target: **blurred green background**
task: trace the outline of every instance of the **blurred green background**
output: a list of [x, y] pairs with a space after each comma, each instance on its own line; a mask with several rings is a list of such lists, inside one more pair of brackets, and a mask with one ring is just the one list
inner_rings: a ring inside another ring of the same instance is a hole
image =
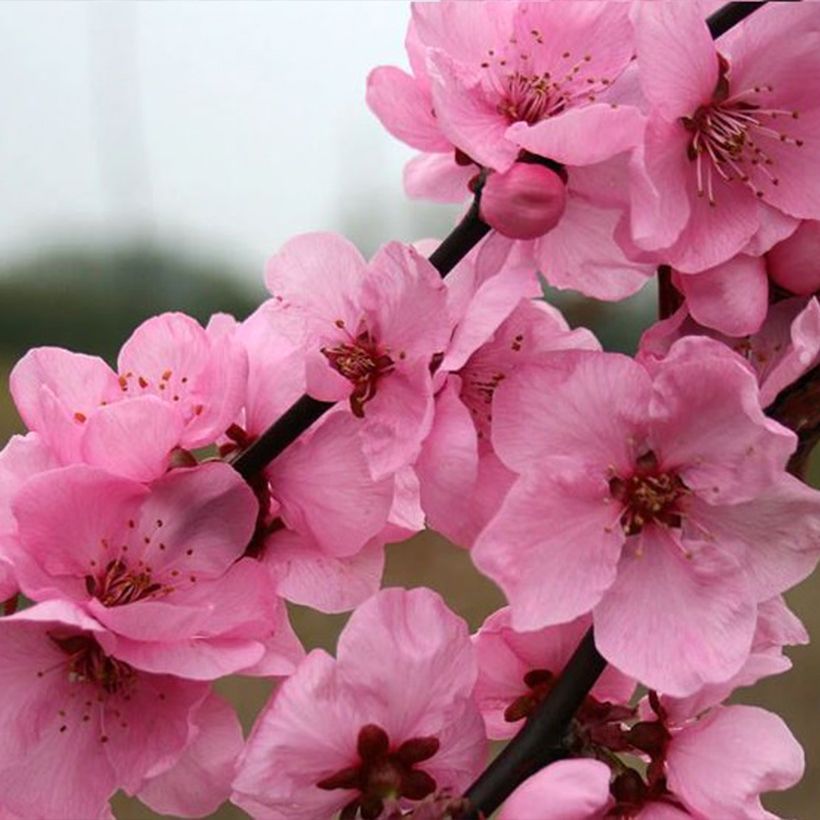
[[[265, 297], [261, 284], [253, 286], [253, 271], [243, 271], [180, 251], [136, 242], [116, 246], [55, 249], [10, 262], [0, 269], [0, 370], [4, 386], [0, 394], [0, 443], [23, 428], [6, 389], [8, 373], [14, 362], [31, 346], [53, 344], [100, 355], [112, 362], [122, 342], [142, 319], [165, 310], [183, 310], [204, 322], [213, 311], [226, 311], [243, 318]], [[806, 749], [809, 766], [802, 784], [788, 793], [769, 798], [769, 808], [787, 817], [817, 818], [820, 801], [820, 737], [818, 733], [818, 683], [820, 679], [820, 653], [813, 647], [790, 650], [796, 668], [741, 694], [739, 700], [758, 704], [781, 713]], [[389, 546], [385, 584], [407, 586], [427, 585], [440, 591], [454, 609], [474, 628], [503, 601], [499, 591], [472, 567], [467, 554], [433, 533], [424, 533], [406, 542]], [[642, 329], [653, 321], [656, 297], [651, 285], [635, 297], [617, 305], [578, 299], [551, 291], [548, 296], [564, 310], [572, 325], [582, 324], [594, 329], [608, 349], [633, 352]], [[239, 678], [222, 680], [217, 687], [235, 704], [247, 729], [272, 690], [271, 681]], [[297, 630], [307, 647], [323, 646], [331, 651], [346, 616], [324, 616], [296, 606], [292, 611]], [[820, 582], [815, 576], [789, 595], [789, 602], [814, 634], [820, 631], [820, 612], [814, 604]], [[131, 820], [156, 817], [137, 802], [120, 796], [115, 803], [116, 817]], [[245, 817], [237, 808], [226, 805], [213, 816], [224, 819]], [[369, 253], [376, 241], [364, 228], [355, 238]], [[813, 477], [816, 484], [820, 474], [816, 458]], [[446, 220], [442, 218], [438, 230], [446, 230]]]

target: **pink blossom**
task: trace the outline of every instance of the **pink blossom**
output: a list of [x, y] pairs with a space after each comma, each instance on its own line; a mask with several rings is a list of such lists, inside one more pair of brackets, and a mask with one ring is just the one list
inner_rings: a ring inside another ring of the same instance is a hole
[[149, 487], [81, 464], [45, 472], [30, 479], [17, 494], [12, 506], [19, 526], [13, 563], [22, 589], [32, 600], [61, 599], [75, 602], [117, 636], [117, 657], [146, 670], [208, 679], [239, 670], [258, 668], [263, 674], [288, 674], [303, 653], [289, 626], [282, 602], [271, 596], [262, 572], [251, 559], [239, 561], [252, 535], [258, 509], [252, 491], [228, 465], [214, 463], [174, 470]]
[[362, 419], [363, 447], [375, 478], [381, 478], [411, 463], [429, 429], [433, 410], [431, 360], [444, 348], [451, 332], [447, 314], [445, 288], [436, 269], [413, 249], [393, 242], [380, 250], [369, 265], [346, 239], [330, 234], [307, 234], [289, 241], [267, 264], [267, 285], [278, 302], [303, 318], [307, 359], [307, 391], [316, 398], [332, 401], [348, 398], [353, 414]]
[[626, 177], [624, 156], [642, 140], [644, 120], [638, 109], [611, 95], [633, 54], [633, 41], [626, 3], [592, 4], [572, 1], [559, 3], [475, 3], [465, 6], [457, 2], [415, 5], [406, 43], [414, 77], [390, 66], [374, 69], [368, 81], [368, 103], [391, 133], [427, 153], [410, 161], [404, 174], [407, 193], [440, 201], [462, 201], [481, 171], [488, 172], [489, 222], [512, 236], [524, 236], [508, 223], [500, 221], [493, 204], [494, 192], [516, 160], [526, 154], [544, 158], [566, 183], [566, 204], [557, 222], [554, 218], [539, 224], [550, 232], [528, 245], [533, 260], [552, 284], [604, 299], [621, 299], [642, 287], [651, 271], [644, 263], [628, 261], [613, 237], [625, 205], [625, 183], [612, 184], [614, 175]]
[[[820, 160], [816, 135], [820, 111], [817, 80], [820, 76], [818, 50], [818, 15], [812, 3], [800, 8], [772, 6], [750, 17], [715, 45], [707, 31], [699, 2], [634, 4], [640, 83], [650, 108], [642, 154], [634, 155], [632, 191], [632, 238], [639, 247], [654, 252], [679, 271], [696, 272], [719, 265], [743, 250], [769, 220], [820, 219], [820, 198], [814, 181]], [[769, 249], [758, 245], [755, 254]]]
[[339, 638], [337, 660], [315, 649], [280, 688], [258, 720], [240, 761], [233, 800], [255, 817], [311, 820], [340, 812], [346, 820], [360, 811], [363, 818], [379, 817], [387, 798], [399, 798], [406, 808], [442, 788], [460, 793], [477, 773], [485, 757], [485, 739], [480, 715], [470, 697], [478, 669], [465, 623], [450, 612], [437, 594], [425, 589], [412, 590], [390, 589], [381, 591], [355, 611]]
[[[493, 396], [498, 386], [521, 366], [531, 363], [549, 351], [568, 348], [598, 348], [598, 342], [587, 329], [570, 330], [560, 313], [543, 301], [520, 300], [514, 308], [503, 298], [486, 299], [488, 289], [503, 294], [500, 275], [477, 291], [454, 335], [453, 343], [442, 362], [442, 372], [450, 371], [447, 383], [437, 396], [435, 420], [416, 465], [421, 483], [421, 499], [429, 525], [458, 544], [469, 547], [481, 528], [496, 511], [513, 478], [513, 474], [496, 458], [490, 439]], [[506, 310], [496, 310], [503, 304]]]
[[642, 336], [638, 359], [647, 362], [664, 357], [674, 342], [683, 337], [694, 336], [708, 336], [724, 343], [746, 362], [759, 381], [761, 405], [765, 407], [771, 404], [779, 393], [815, 365], [820, 355], [820, 305], [816, 298], [807, 301], [795, 298], [778, 302], [770, 307], [766, 320], [757, 333], [739, 338], [730, 338], [700, 325], [689, 317], [686, 306], [682, 306], [673, 316], [652, 326]]
[[[251, 481], [260, 507], [256, 529], [247, 553], [261, 560], [270, 577], [272, 591], [298, 603], [329, 611], [349, 610], [378, 590], [383, 564], [383, 534], [398, 496], [405, 496], [398, 475], [374, 480], [364, 451], [364, 432], [360, 421], [341, 409], [332, 411], [314, 425]], [[302, 343], [303, 325], [288, 308], [271, 299], [239, 327], [237, 336], [248, 354], [249, 374], [243, 418], [228, 431], [233, 442], [220, 448], [226, 456], [237, 447], [247, 446], [285, 411], [305, 390], [305, 354]]]
[[[569, 623], [530, 632], [519, 632], [512, 628], [509, 607], [491, 614], [474, 637], [479, 666], [479, 675], [474, 694], [487, 728], [488, 737], [495, 740], [511, 738], [520, 728], [522, 720], [530, 715], [540, 701], [545, 697], [592, 622], [590, 617], [581, 617]], [[612, 666], [608, 666], [603, 675], [592, 689], [576, 720], [603, 723], [607, 704], [628, 705], [636, 684]], [[623, 720], [622, 710], [615, 709], [615, 713]]]
[[212, 443], [225, 431], [239, 411], [247, 367], [244, 354], [218, 317], [205, 330], [184, 314], [164, 314], [144, 322], [121, 349], [116, 373], [101, 359], [56, 348], [38, 348], [31, 351], [16, 365], [11, 376], [11, 388], [19, 413], [31, 431], [37, 431], [62, 464], [85, 462], [144, 482], [163, 474], [169, 463], [174, 447], [193, 448]]
[[688, 695], [706, 683], [726, 680], [738, 671], [750, 653], [756, 617], [756, 605], [805, 578], [817, 561], [820, 495], [785, 473], [785, 464], [796, 443], [794, 434], [762, 415], [755, 378], [743, 364], [709, 339], [675, 344], [666, 359], [653, 366], [651, 374], [626, 356], [581, 351], [557, 353], [538, 367], [521, 368], [497, 389], [493, 407], [493, 447], [508, 468], [520, 474], [495, 517], [479, 537], [472, 553], [477, 566], [501, 586], [510, 602], [514, 629], [533, 629], [570, 620], [592, 609], [598, 647], [604, 656], [629, 676], [674, 695]]
[[[119, 659], [114, 650], [103, 648], [113, 637], [94, 620], [66, 601], [51, 601], [0, 620], [0, 677], [4, 693], [0, 713], [4, 741], [0, 755], [0, 804], [25, 818], [108, 818], [107, 801], [118, 788], [134, 795], [148, 780], [172, 769], [200, 731], [208, 731], [208, 684], [144, 672]], [[224, 754], [214, 749], [200, 754], [199, 765], [208, 772]], [[200, 776], [200, 786], [212, 799], [220, 800], [219, 784]], [[184, 800], [178, 804], [186, 817], [193, 807]]]

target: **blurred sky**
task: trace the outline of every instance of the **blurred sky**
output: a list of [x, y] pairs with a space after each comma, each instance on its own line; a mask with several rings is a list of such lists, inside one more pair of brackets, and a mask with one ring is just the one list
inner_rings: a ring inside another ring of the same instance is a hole
[[140, 235], [223, 257], [258, 277], [265, 258], [290, 236], [306, 230], [335, 229], [380, 238], [416, 239], [426, 215], [431, 226], [442, 217], [441, 207], [407, 201], [401, 190], [401, 167], [412, 152], [385, 132], [363, 102], [368, 70], [383, 63], [406, 65], [403, 42], [410, 4], [402, 2], [124, 2], [6, 2], [0, 3], [0, 97], [3, 123], [0, 129], [0, 263], [40, 245], [108, 241]]

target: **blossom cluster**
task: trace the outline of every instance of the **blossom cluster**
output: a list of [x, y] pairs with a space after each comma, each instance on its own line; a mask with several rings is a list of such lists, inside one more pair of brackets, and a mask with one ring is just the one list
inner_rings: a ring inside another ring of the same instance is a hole
[[[405, 169], [407, 194], [443, 201], [475, 201], [488, 233], [443, 277], [428, 254], [437, 243], [387, 243], [368, 262], [344, 237], [320, 232], [292, 238], [269, 260], [264, 277], [270, 296], [248, 319], [214, 315], [206, 326], [178, 312], [150, 318], [124, 343], [114, 367], [94, 356], [44, 346], [26, 353], [11, 374], [11, 395], [28, 430], [0, 451], [0, 676], [3, 682], [0, 814], [14, 818], [105, 818], [119, 789], [166, 815], [201, 817], [229, 798], [256, 819], [464, 818], [476, 809], [463, 796], [488, 762], [488, 741], [512, 739], [543, 706], [588, 629], [607, 665], [567, 727], [561, 757], [518, 786], [502, 809], [503, 820], [622, 818], [764, 818], [761, 793], [794, 785], [803, 773], [803, 753], [781, 718], [755, 707], [724, 704], [734, 690], [790, 668], [783, 649], [809, 640], [781, 595], [812, 573], [820, 556], [820, 495], [792, 473], [799, 435], [771, 416], [777, 398], [814, 374], [820, 355], [820, 138], [820, 12], [814, 4], [766, 6], [714, 42], [704, 21], [713, 4], [694, 2], [445, 2], [414, 4], [406, 43], [412, 71], [380, 67], [368, 79], [367, 102], [391, 133], [422, 152]], [[431, 589], [381, 589], [385, 544], [404, 540], [427, 526], [468, 550], [476, 567], [499, 586], [508, 602], [475, 633]], [[542, 296], [542, 281], [598, 299], [619, 300], [641, 288], [659, 269], [662, 294], [675, 308], [645, 332], [635, 357], [604, 351], [590, 330], [572, 327]], [[234, 711], [212, 688], [225, 675], [277, 677], [280, 683], [246, 742]], [[286, 601], [350, 616], [333, 655], [305, 650], [290, 625]], [[309, 428], [251, 476], [236, 466], [307, 395], [321, 410]]]

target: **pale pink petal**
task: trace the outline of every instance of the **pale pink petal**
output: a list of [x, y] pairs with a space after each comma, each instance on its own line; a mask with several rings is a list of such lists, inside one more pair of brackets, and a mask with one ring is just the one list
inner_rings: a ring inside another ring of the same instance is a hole
[[[801, 222], [783, 213], [762, 201], [758, 205], [760, 216], [758, 230], [743, 250], [745, 254], [756, 256], [764, 254], [794, 234]], [[772, 275], [771, 259], [767, 258], [767, 271]]]
[[756, 618], [756, 609], [742, 571], [737, 562], [706, 542], [687, 541], [684, 548], [672, 532], [653, 526], [627, 542], [619, 567], [617, 579], [594, 610], [596, 644], [604, 657], [624, 672], [648, 686], [673, 695], [689, 695], [706, 683], [724, 680], [736, 673], [749, 655]]
[[609, 790], [610, 768], [600, 761], [588, 759], [578, 759], [554, 762], [531, 777], [518, 787], [504, 803], [498, 820], [592, 820], [605, 815], [605, 810], [610, 799]]
[[610, 465], [619, 472], [625, 472], [633, 466], [635, 442], [643, 438], [651, 387], [646, 371], [626, 356], [584, 351], [567, 351], [547, 355], [540, 364], [522, 368], [504, 380], [496, 390], [493, 409], [493, 444], [500, 458], [511, 468], [520, 471], [538, 467], [546, 456], [566, 456], [595, 466], [602, 476]]
[[817, 262], [820, 251], [820, 220], [804, 220], [795, 232], [772, 248], [767, 257], [767, 267], [773, 281], [795, 294], [809, 296], [820, 289], [820, 266]]
[[814, 297], [791, 322], [787, 336], [779, 331], [777, 324], [788, 319], [797, 306], [790, 300], [773, 305], [769, 312], [769, 317], [760, 334], [772, 334], [774, 343], [760, 374], [761, 382], [761, 403], [764, 407], [769, 405], [783, 389], [794, 382], [816, 362], [820, 353], [820, 302]]
[[653, 267], [628, 260], [614, 238], [615, 229], [621, 215], [620, 210], [598, 207], [584, 198], [573, 196], [570, 176], [570, 194], [562, 219], [552, 231], [537, 240], [536, 256], [542, 273], [549, 283], [558, 288], [577, 290], [587, 296], [607, 300], [618, 300], [628, 297], [641, 289], [653, 272]]
[[356, 554], [343, 558], [329, 555], [308, 539], [293, 532], [281, 531], [268, 538], [263, 559], [273, 574], [277, 593], [295, 603], [309, 606], [322, 612], [340, 612], [349, 611], [377, 592], [381, 583], [384, 564], [384, 547], [378, 543], [366, 546]]
[[704, 336], [680, 340], [675, 344], [666, 359], [657, 365], [654, 382], [654, 394], [651, 404], [653, 449], [664, 467], [678, 470], [687, 487], [713, 504], [749, 500], [781, 474], [796, 443], [793, 433], [765, 416], [761, 410], [756, 378], [743, 361], [724, 346]]
[[14, 562], [23, 591], [35, 599], [58, 596], [85, 601], [88, 597], [84, 577], [99, 571], [104, 542], [118, 546], [127, 538], [129, 520], [135, 520], [140, 506], [148, 491], [141, 484], [83, 465], [76, 465], [40, 474], [30, 479], [17, 494], [13, 506], [26, 561]]
[[[564, 112], [531, 125], [524, 122], [515, 123], [507, 130], [507, 137], [529, 152], [569, 166], [583, 166], [601, 162], [617, 154], [632, 148], [642, 140], [646, 120], [637, 108], [597, 103], [578, 108], [571, 108]], [[603, 133], [607, 135], [605, 140], [600, 138]]]
[[245, 481], [226, 463], [210, 462], [195, 467], [174, 470], [152, 485], [152, 490], [142, 507], [136, 529], [137, 535], [142, 536], [142, 556], [156, 574], [165, 576], [175, 568], [183, 576], [195, 575], [198, 580], [220, 577], [243, 552], [253, 535], [259, 503]]
[[639, 3], [633, 5], [638, 63], [643, 92], [650, 103], [669, 122], [683, 116], [689, 116], [701, 105], [710, 101], [718, 79], [718, 64], [716, 48], [704, 22], [704, 17], [699, 2]]
[[[244, 405], [246, 431], [252, 435], [257, 435], [276, 420], [301, 396], [306, 392], [305, 369], [305, 355], [300, 338], [298, 342], [283, 326], [286, 314], [274, 300], [268, 300], [244, 321], [237, 331], [237, 338], [246, 350], [249, 368]], [[327, 361], [323, 358], [323, 366], [327, 370]]]
[[366, 271], [366, 263], [353, 244], [341, 236], [330, 233], [307, 233], [291, 239], [268, 261], [266, 269], [266, 285], [276, 301], [307, 317], [317, 327], [332, 327], [337, 320], [342, 321], [349, 327], [357, 327], [361, 314], [355, 303]]
[[373, 477], [377, 480], [413, 463], [417, 457], [422, 443], [429, 431], [433, 417], [432, 383], [428, 363], [420, 359], [413, 368], [408, 367], [390, 374], [379, 387], [375, 397], [365, 405], [365, 417], [363, 421], [362, 445], [363, 451], [368, 460]]
[[340, 557], [353, 555], [385, 526], [393, 498], [393, 482], [388, 477], [375, 482], [371, 477], [368, 462], [362, 451], [361, 423], [350, 415], [339, 413], [327, 418], [308, 438], [297, 441], [272, 463], [267, 472], [273, 495], [281, 504], [280, 514], [288, 527], [313, 536], [319, 546], [329, 555]]
[[714, 267], [733, 257], [742, 251], [759, 229], [760, 219], [758, 200], [748, 188], [738, 182], [726, 183], [716, 173], [713, 186], [715, 204], [711, 205], [707, 195], [699, 196], [696, 189], [696, 172], [692, 168], [688, 175], [688, 194], [691, 210], [687, 224], [673, 245], [663, 251], [664, 260], [679, 271], [694, 273]]
[[769, 289], [766, 267], [762, 258], [743, 255], [739, 255], [718, 266], [694, 275], [680, 275], [678, 281], [685, 296], [689, 312], [693, 318], [701, 324], [732, 336], [742, 336], [754, 333], [762, 326], [768, 309]]
[[13, 435], [0, 452], [0, 535], [15, 533], [17, 526], [12, 510], [12, 501], [18, 490], [30, 477], [59, 466], [55, 456], [37, 433], [29, 433], [25, 436]]
[[523, 475], [511, 489], [497, 514], [479, 536], [471, 553], [477, 568], [499, 585], [510, 603], [515, 628], [521, 630], [534, 629], [576, 618], [595, 606], [613, 582], [624, 534], [618, 522], [620, 511], [612, 502], [604, 476], [594, 477], [569, 468], [558, 459], [540, 459], [539, 471]]
[[444, 153], [432, 153], [420, 154], [409, 161], [405, 166], [403, 174], [404, 189], [407, 196], [413, 199], [426, 199], [442, 203], [461, 203], [471, 194], [468, 185], [469, 181], [479, 173], [479, 167], [473, 164], [464, 166], [456, 163], [453, 152]]
[[458, 397], [460, 381], [456, 378], [450, 380], [436, 398], [435, 416], [432, 428], [425, 440], [415, 467], [420, 480], [421, 502], [427, 518], [428, 526], [458, 543], [466, 520], [470, 518], [472, 493], [478, 474], [478, 442], [476, 430], [467, 408]]
[[441, 130], [448, 140], [477, 162], [496, 171], [505, 171], [513, 164], [519, 152], [518, 146], [506, 137], [509, 122], [504, 114], [500, 113], [496, 103], [483, 87], [478, 63], [473, 70], [457, 63], [444, 51], [432, 50], [430, 54], [431, 70], [434, 81], [432, 89], [435, 110]]
[[337, 651], [339, 678], [362, 692], [377, 697], [384, 705], [383, 727], [391, 738], [406, 738], [434, 734], [439, 727], [451, 719], [446, 716], [454, 699], [470, 697], [477, 677], [477, 665], [466, 623], [450, 611], [438, 594], [426, 588], [410, 590], [391, 588], [382, 591], [357, 608], [340, 636]]
[[635, 150], [630, 158], [631, 238], [640, 249], [654, 251], [672, 245], [680, 235], [690, 216], [691, 206], [687, 192], [692, 168], [685, 151], [691, 135], [677, 122], [668, 122], [657, 116], [651, 116], [647, 123], [644, 145]]
[[417, 356], [429, 357], [433, 353], [443, 350], [451, 335], [447, 305], [447, 290], [438, 272], [427, 259], [411, 246], [391, 241], [380, 248], [369, 264], [367, 276], [362, 288], [362, 306], [369, 312], [370, 329], [378, 339], [389, 347], [391, 356], [395, 359], [412, 361]]
[[415, 78], [400, 69], [390, 66], [382, 66], [372, 70], [367, 79], [367, 105], [391, 134], [411, 146], [422, 151], [447, 151], [451, 149], [449, 141], [442, 135], [433, 112], [433, 106], [429, 88], [425, 89]]
[[72, 416], [78, 413], [87, 417], [103, 403], [117, 398], [120, 392], [115, 374], [101, 358], [67, 351], [60, 348], [43, 347], [30, 350], [17, 364], [10, 375], [10, 389], [19, 413], [30, 430], [39, 431], [44, 422], [40, 405], [41, 388], [46, 387], [57, 397], [67, 416]]
[[357, 794], [351, 790], [323, 790], [316, 787], [317, 782], [357, 761], [356, 738], [360, 728], [373, 720], [361, 715], [361, 700], [336, 682], [336, 662], [322, 650], [314, 650], [308, 655], [294, 675], [284, 682], [257, 721], [239, 761], [232, 802], [252, 813], [253, 817], [277, 820], [311, 820], [333, 816]]
[[150, 394], [125, 401], [121, 401], [101, 408], [91, 416], [86, 424], [81, 444], [81, 454], [84, 461], [89, 464], [137, 481], [147, 482], [162, 475], [167, 470], [172, 450], [181, 442], [184, 425], [183, 417], [169, 404]]
[[243, 746], [242, 730], [233, 707], [217, 696], [211, 693], [194, 715], [197, 734], [182, 756], [171, 769], [151, 779], [140, 788], [137, 797], [155, 812], [181, 817], [199, 817], [215, 811], [230, 795], [236, 760]]
[[761, 805], [760, 796], [765, 792], [790, 788], [802, 777], [805, 765], [803, 751], [783, 721], [777, 716], [757, 707], [741, 705], [718, 708], [701, 720], [677, 733], [670, 744], [667, 756], [667, 769], [670, 788], [692, 809], [706, 817], [721, 817], [754, 820], [767, 820], [772, 817]]
[[765, 600], [788, 589], [808, 576], [814, 569], [820, 556], [820, 493], [787, 474], [783, 474], [768, 488], [745, 503], [715, 506], [699, 503], [692, 507], [691, 516], [696, 527], [721, 544], [722, 548], [733, 553], [747, 577], [751, 593], [758, 600]]

